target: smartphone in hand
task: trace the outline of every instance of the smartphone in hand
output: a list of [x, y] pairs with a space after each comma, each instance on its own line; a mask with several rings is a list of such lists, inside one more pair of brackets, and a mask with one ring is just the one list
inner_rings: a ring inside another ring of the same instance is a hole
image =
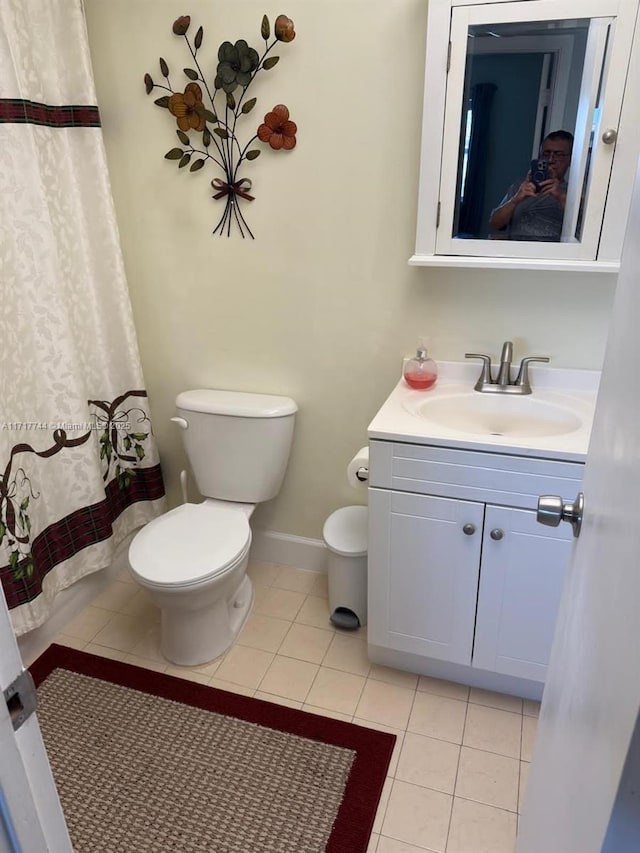
[[536, 188], [536, 192], [540, 192], [540, 185], [543, 181], [547, 180], [549, 176], [548, 169], [548, 162], [543, 159], [536, 158], [536, 159], [531, 160], [530, 171], [530, 179]]

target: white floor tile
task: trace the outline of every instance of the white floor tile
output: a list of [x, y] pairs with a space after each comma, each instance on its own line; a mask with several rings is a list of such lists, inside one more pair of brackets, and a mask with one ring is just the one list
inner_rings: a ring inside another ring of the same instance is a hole
[[132, 587], [131, 584], [115, 581], [93, 599], [92, 604], [93, 606], [117, 612], [125, 612], [124, 608], [136, 595], [138, 591], [136, 587]]
[[256, 691], [252, 688], [220, 679], [214, 675], [208, 682], [208, 686], [229, 692], [251, 697], [253, 697]]
[[461, 752], [455, 791], [456, 796], [515, 812], [517, 811], [518, 799], [517, 795], [520, 766], [520, 762], [512, 758], [463, 746]]
[[319, 664], [323, 661], [333, 637], [333, 633], [327, 630], [293, 622], [278, 651], [280, 655]]
[[373, 664], [368, 674], [371, 679], [403, 687], [412, 690], [416, 689], [419, 677], [415, 674], [404, 671], [382, 666], [378, 664]]
[[134, 648], [150, 630], [150, 625], [145, 621], [140, 621], [135, 617], [120, 613], [112, 613], [111, 618], [103, 628], [94, 635], [93, 642], [127, 652], [132, 652]]
[[406, 728], [415, 695], [414, 691], [393, 685], [367, 679], [359, 702], [355, 712], [356, 716], [396, 728]]
[[472, 687], [470, 690], [469, 702], [515, 713], [522, 713], [523, 701], [518, 697]]
[[378, 847], [376, 853], [425, 853], [425, 848], [416, 846], [384, 836], [379, 836]]
[[446, 794], [397, 780], [393, 784], [381, 831], [382, 835], [439, 853], [444, 853], [451, 811], [452, 797]]
[[215, 678], [241, 685], [248, 688], [257, 689], [265, 674], [274, 660], [274, 655], [264, 651], [236, 645], [229, 650], [214, 674]]
[[346, 636], [342, 634], [334, 633], [332, 641], [323, 661], [323, 666], [329, 667], [362, 676], [367, 676], [371, 667], [367, 654], [367, 648], [366, 641], [356, 637]]
[[423, 736], [408, 731], [404, 738], [403, 744], [395, 774], [396, 779], [436, 790], [450, 794], [454, 793], [460, 751], [460, 747], [456, 744]]
[[463, 740], [464, 745], [514, 758], [520, 758], [520, 751], [522, 716], [504, 711], [477, 705], [469, 704], [468, 708]]
[[277, 656], [273, 661], [259, 684], [259, 690], [294, 700], [304, 702], [315, 677], [319, 669], [318, 665], [285, 657]]
[[259, 690], [255, 692], [254, 697], [266, 701], [283, 706], [300, 710], [304, 704], [300, 701], [292, 700], [284, 697], [264, 692]]
[[532, 761], [532, 757], [538, 721], [535, 717], [528, 716], [523, 718], [522, 723], [522, 734], [521, 759], [528, 762]]
[[513, 853], [516, 839], [516, 814], [482, 804], [462, 799], [455, 798], [454, 802], [446, 853]]
[[91, 643], [85, 645], [83, 650], [88, 653], [107, 658], [112, 660], [125, 661], [127, 657], [127, 653], [116, 649]]
[[291, 621], [295, 618], [305, 600], [304, 594], [298, 592], [268, 587], [260, 598], [260, 600], [256, 597], [254, 605], [254, 612], [258, 614]]
[[87, 644], [87, 641], [76, 637], [68, 636], [64, 634], [60, 634], [55, 637], [54, 641], [55, 643], [79, 650], [83, 650]]
[[518, 812], [521, 814], [524, 802], [530, 767], [530, 762], [521, 761], [520, 764], [519, 789], [518, 800]]
[[271, 586], [299, 592], [306, 594], [311, 594], [319, 574], [311, 571], [306, 571], [287, 566], [283, 566], [279, 568]]
[[430, 737], [444, 740], [459, 744], [462, 739], [468, 703], [432, 694], [418, 692], [416, 695], [407, 730]]
[[274, 564], [250, 560], [247, 568], [247, 572], [254, 586], [254, 587], [271, 586], [278, 573], [280, 567]]
[[86, 641], [92, 641], [98, 632], [106, 626], [113, 616], [113, 612], [90, 605], [85, 608], [70, 622], [65, 625], [63, 633], [67, 636], [85, 640]]
[[363, 677], [322, 666], [318, 671], [306, 698], [307, 703], [339, 712], [345, 714], [353, 715], [360, 699], [366, 681]]
[[426, 676], [420, 676], [417, 688], [419, 692], [427, 692], [453, 699], [467, 701], [469, 694], [469, 687], [458, 683]]
[[163, 662], [142, 657], [129, 653], [125, 653], [122, 659], [125, 662], [149, 670], [159, 672], [166, 672], [168, 669], [168, 665], [166, 661]]
[[329, 619], [328, 600], [319, 596], [308, 595], [299, 610], [295, 617], [295, 621], [315, 627], [327, 629], [333, 629]]
[[277, 652], [291, 626], [290, 621], [260, 614], [254, 612], [249, 617], [237, 640], [237, 644], [251, 647], [274, 653]]

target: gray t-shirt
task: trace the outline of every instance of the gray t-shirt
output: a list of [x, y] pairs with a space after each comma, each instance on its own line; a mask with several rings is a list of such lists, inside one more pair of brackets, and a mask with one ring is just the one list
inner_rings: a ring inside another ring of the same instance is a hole
[[[564, 213], [564, 209], [557, 199], [550, 195], [540, 193], [533, 196], [527, 197], [515, 206], [510, 223], [505, 229], [509, 240], [532, 241], [560, 242]], [[516, 195], [522, 181], [511, 185], [499, 206], [503, 205]], [[565, 181], [562, 185], [564, 193], [568, 187]]]

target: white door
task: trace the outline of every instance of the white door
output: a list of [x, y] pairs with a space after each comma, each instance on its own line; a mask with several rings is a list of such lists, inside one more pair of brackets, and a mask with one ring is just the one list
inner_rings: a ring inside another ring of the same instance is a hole
[[517, 845], [517, 853], [623, 853], [640, 850], [640, 824], [637, 801], [638, 746], [636, 726], [640, 707], [640, 335], [640, 172], [639, 165], [616, 294], [592, 437], [583, 482], [585, 501], [584, 522], [575, 546], [561, 605]]
[[26, 707], [29, 691], [27, 685], [7, 704], [3, 694], [20, 674], [23, 668], [16, 640], [13, 632], [3, 591], [0, 586], [0, 853], [71, 853], [72, 848], [36, 716], [32, 714], [14, 731], [10, 707], [16, 716], [20, 716], [20, 707]]

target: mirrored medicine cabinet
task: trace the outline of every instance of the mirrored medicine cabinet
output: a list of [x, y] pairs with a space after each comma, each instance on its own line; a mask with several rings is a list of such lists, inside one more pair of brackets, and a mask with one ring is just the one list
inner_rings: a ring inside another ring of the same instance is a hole
[[637, 159], [640, 154], [640, 0], [489, 0], [429, 0], [416, 250], [409, 262], [414, 265], [572, 270], [613, 272], [618, 270]]

